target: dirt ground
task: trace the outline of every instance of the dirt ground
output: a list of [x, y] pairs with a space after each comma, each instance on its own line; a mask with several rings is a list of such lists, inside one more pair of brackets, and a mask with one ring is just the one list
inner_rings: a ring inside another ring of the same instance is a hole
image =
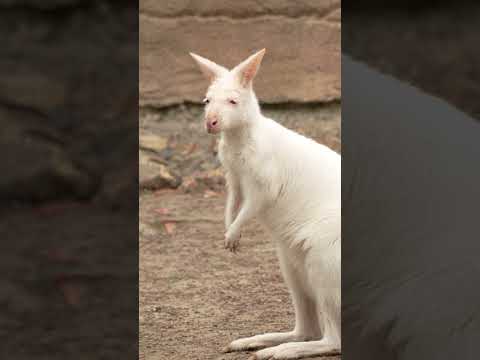
[[[240, 251], [235, 255], [223, 249], [224, 224], [223, 219], [225, 195], [222, 186], [187, 188], [181, 187], [175, 190], [142, 191], [140, 197], [140, 359], [223, 359], [228, 360], [249, 358], [247, 353], [222, 354], [221, 349], [236, 338], [272, 331], [289, 331], [294, 325], [294, 315], [287, 288], [282, 279], [272, 242], [257, 223], [251, 223], [243, 232]], [[177, 156], [167, 151], [170, 157], [169, 168], [175, 169], [184, 178], [197, 169], [211, 169], [218, 166], [211, 143], [213, 138], [202, 129], [201, 106], [175, 108], [163, 113], [144, 112], [141, 116], [140, 134], [175, 139], [173, 149]], [[307, 134], [336, 149], [340, 150], [340, 104], [307, 106], [267, 107], [266, 113], [285, 125]], [[192, 143], [197, 144], [194, 151], [187, 155], [182, 149], [192, 148]], [[160, 161], [164, 150], [156, 154]]]

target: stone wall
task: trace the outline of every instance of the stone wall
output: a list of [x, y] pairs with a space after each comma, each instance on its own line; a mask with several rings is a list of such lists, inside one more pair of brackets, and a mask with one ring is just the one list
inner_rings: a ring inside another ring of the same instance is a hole
[[341, 94], [340, 78], [341, 20], [340, 0], [309, 0], [298, 2], [283, 0], [245, 1], [223, 0], [186, 0], [172, 1], [140, 0], [140, 106], [160, 107], [185, 102], [200, 102], [207, 84], [188, 54], [192, 51], [230, 68], [255, 51], [264, 48], [268, 49], [261, 72], [256, 80], [256, 91], [261, 101], [269, 103], [292, 102], [326, 102], [339, 99]]

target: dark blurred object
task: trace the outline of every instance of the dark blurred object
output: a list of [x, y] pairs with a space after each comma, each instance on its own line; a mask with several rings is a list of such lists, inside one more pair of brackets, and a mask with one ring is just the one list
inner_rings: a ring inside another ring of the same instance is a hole
[[478, 313], [480, 272], [477, 256], [480, 251], [478, 220], [480, 169], [478, 162], [480, 155], [480, 66], [478, 22], [480, 6], [472, 2], [392, 2], [368, 1], [342, 4], [342, 53], [350, 55], [342, 58], [342, 287], [342, 359], [400, 360], [421, 359], [478, 359], [480, 352], [480, 317]]
[[0, 316], [0, 359], [134, 359], [138, 357], [138, 24], [138, 3], [131, 1], [40, 0], [36, 1], [0, 1], [0, 31], [2, 42], [0, 50], [0, 197], [0, 230], [1, 248], [0, 271], [3, 275], [0, 296], [3, 311]]
[[342, 3], [342, 52], [350, 55], [356, 59], [361, 60], [384, 73], [391, 74], [447, 101], [478, 119], [480, 115], [480, 66], [480, 46], [480, 34], [477, 30], [480, 16], [480, 4], [469, 1], [449, 2], [445, 1], [423, 2], [396, 2], [365, 1], [367, 2]]
[[69, 198], [87, 200], [96, 197], [106, 201], [110, 197], [101, 195], [115, 187], [122, 188], [122, 196], [128, 196], [126, 190], [135, 191], [136, 178], [122, 176], [129, 164], [136, 163], [137, 127], [138, 88], [125, 85], [138, 79], [138, 16], [135, 3], [107, 1], [24, 1], [22, 6], [3, 1], [0, 17], [0, 30], [2, 37], [0, 64], [0, 124], [3, 130], [0, 139], [0, 151], [9, 160], [0, 162], [5, 175], [0, 182], [0, 199], [34, 202]]
[[371, 14], [377, 11], [379, 12], [383, 12], [391, 10], [398, 10], [405, 11], [411, 10], [415, 11], [422, 10], [431, 10], [437, 8], [444, 7], [461, 6], [467, 4], [471, 4], [472, 0], [459, 0], [454, 2], [447, 0], [429, 0], [425, 1], [405, 0], [386, 1], [378, 0], [366, 0], [362, 1], [342, 1], [342, 11], [347, 12], [349, 16], [354, 12], [362, 12], [367, 11]]
[[480, 281], [478, 207], [480, 203], [480, 166], [480, 124], [447, 104], [391, 77], [385, 76], [347, 57], [342, 57], [343, 100], [342, 104], [342, 359], [400, 360], [423, 359], [427, 360], [478, 359], [480, 352], [480, 289], [477, 285]]
[[129, 5], [133, 7], [137, 6], [138, 2], [130, 0], [119, 0], [115, 1], [109, 0], [0, 0], [0, 8], [4, 8], [8, 10], [14, 9], [18, 9], [30, 11], [35, 11], [37, 10], [46, 11], [77, 10], [83, 7], [88, 7], [97, 4], [103, 4], [114, 3], [122, 5]]

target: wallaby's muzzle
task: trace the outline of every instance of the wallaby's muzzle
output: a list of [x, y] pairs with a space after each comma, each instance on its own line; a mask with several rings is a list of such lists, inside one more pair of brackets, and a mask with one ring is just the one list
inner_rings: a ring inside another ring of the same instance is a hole
[[219, 122], [217, 117], [215, 116], [213, 117], [208, 117], [207, 116], [205, 125], [208, 133], [218, 133], [220, 129], [219, 128]]

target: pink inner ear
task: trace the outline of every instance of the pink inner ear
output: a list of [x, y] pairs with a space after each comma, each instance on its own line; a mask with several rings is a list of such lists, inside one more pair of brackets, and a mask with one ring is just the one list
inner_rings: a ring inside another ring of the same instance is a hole
[[254, 64], [252, 64], [245, 70], [244, 75], [245, 80], [248, 82], [253, 79], [253, 78], [255, 74], [256, 66], [255, 62]]
[[256, 71], [257, 64], [255, 63], [251, 63], [243, 72], [242, 77], [243, 77], [242, 81], [242, 85], [246, 86], [251, 81], [252, 81], [255, 75]]

